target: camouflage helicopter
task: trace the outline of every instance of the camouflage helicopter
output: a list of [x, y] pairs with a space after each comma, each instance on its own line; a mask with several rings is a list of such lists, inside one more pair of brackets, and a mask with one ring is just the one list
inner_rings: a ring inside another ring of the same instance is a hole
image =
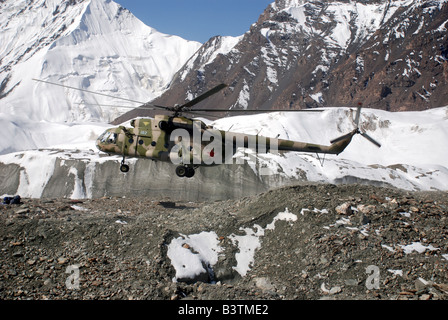
[[[333, 154], [338, 155], [345, 150], [356, 134], [360, 134], [378, 147], [382, 145], [359, 128], [361, 105], [358, 106], [354, 121], [356, 127], [352, 131], [331, 141], [329, 146], [311, 143], [294, 141], [220, 130], [207, 125], [202, 121], [186, 117], [181, 114], [200, 115], [206, 113], [225, 113], [238, 112], [253, 113], [268, 112], [257, 110], [193, 109], [195, 105], [228, 86], [221, 84], [185, 104], [172, 107], [162, 106], [145, 103], [138, 108], [169, 111], [172, 115], [157, 115], [153, 118], [138, 118], [131, 120], [129, 128], [122, 125], [108, 129], [97, 138], [96, 145], [99, 150], [108, 154], [123, 156], [119, 170], [124, 173], [129, 172], [130, 168], [125, 161], [127, 157], [135, 157], [146, 158], [157, 161], [170, 161], [177, 166], [175, 171], [178, 177], [193, 177], [198, 167], [232, 163], [232, 159], [239, 148], [248, 148], [255, 149], [259, 152], [280, 151], [287, 151], [323, 154]], [[75, 88], [46, 81], [33, 79], [41, 82], [101, 95], [105, 94]], [[311, 109], [303, 110], [274, 110], [281, 112], [319, 112], [323, 110]], [[124, 100], [136, 102], [125, 98], [113, 97]]]

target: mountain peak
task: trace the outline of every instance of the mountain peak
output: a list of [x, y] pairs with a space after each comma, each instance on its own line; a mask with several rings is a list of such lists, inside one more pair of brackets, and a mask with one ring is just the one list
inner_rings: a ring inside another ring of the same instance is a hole
[[[95, 0], [37, 0], [32, 2], [23, 0], [6, 0], [1, 3], [0, 18], [0, 42], [4, 44], [0, 50], [0, 94], [1, 104], [0, 111], [12, 114], [19, 114], [33, 120], [60, 121], [102, 120], [107, 121], [116, 117], [120, 111], [116, 109], [102, 109], [99, 104], [124, 105], [121, 100], [96, 96], [39, 83], [33, 82], [32, 77], [110, 95], [145, 102], [152, 99], [163, 92], [174, 74], [199, 47], [200, 43], [185, 40], [179, 37], [163, 34], [144, 24], [128, 11], [113, 1]], [[136, 106], [135, 104], [123, 103], [127, 106]]]

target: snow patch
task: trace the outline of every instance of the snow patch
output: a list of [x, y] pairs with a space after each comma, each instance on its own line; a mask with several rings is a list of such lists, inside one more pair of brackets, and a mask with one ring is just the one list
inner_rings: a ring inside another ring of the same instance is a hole
[[200, 234], [186, 235], [182, 235], [179, 237], [172, 240], [168, 246], [168, 250], [167, 255], [170, 259], [172, 264], [176, 271], [174, 281], [181, 279], [193, 279], [199, 275], [208, 273], [207, 266], [213, 267], [218, 260], [218, 257], [222, 250], [222, 249], [219, 245], [219, 240], [217, 234], [214, 232], [201, 232]]
[[388, 272], [393, 273], [391, 274], [397, 275], [402, 277], [403, 275], [403, 270], [400, 270], [388, 269]]
[[426, 246], [424, 245], [420, 242], [413, 242], [412, 244], [406, 245], [401, 245], [399, 246], [403, 249], [404, 253], [409, 254], [415, 251], [419, 253], [423, 253], [427, 250], [431, 251], [440, 250], [439, 248], [436, 248], [431, 245]]
[[273, 220], [273, 221], [264, 228], [256, 224], [251, 228], [241, 228], [240, 230], [246, 234], [244, 235], [237, 235], [233, 234], [229, 236], [233, 243], [238, 245], [239, 251], [235, 256], [237, 261], [237, 266], [233, 267], [241, 276], [245, 276], [250, 269], [254, 261], [255, 251], [261, 247], [261, 237], [265, 235], [266, 230], [275, 230], [275, 223], [280, 220], [293, 222], [297, 220], [297, 216], [290, 212], [287, 207], [284, 212], [280, 212]]
[[248, 107], [249, 102], [250, 98], [250, 88], [245, 79], [244, 78], [243, 87], [239, 94], [237, 101], [231, 109], [235, 109], [233, 108], [240, 109], [247, 109]]
[[311, 94], [310, 96], [313, 100], [320, 104], [324, 102], [323, 97], [323, 96], [322, 92], [317, 92], [319, 93]]

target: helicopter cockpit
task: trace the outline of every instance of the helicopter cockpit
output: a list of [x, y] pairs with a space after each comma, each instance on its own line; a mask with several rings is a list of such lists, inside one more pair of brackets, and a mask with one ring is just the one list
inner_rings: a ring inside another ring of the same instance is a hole
[[105, 131], [97, 140], [97, 145], [98, 143], [105, 144], [116, 144], [118, 136], [118, 135], [119, 134], [108, 131]]

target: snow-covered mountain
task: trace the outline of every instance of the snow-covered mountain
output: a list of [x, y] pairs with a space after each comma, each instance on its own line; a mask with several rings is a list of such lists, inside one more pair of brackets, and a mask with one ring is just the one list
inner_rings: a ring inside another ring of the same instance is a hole
[[[317, 107], [352, 107], [361, 102], [367, 107], [392, 111], [423, 110], [448, 105], [448, 35], [446, 31], [448, 19], [448, 0], [399, 0], [351, 1], [335, 0], [327, 1], [309, 0], [278, 0], [273, 2], [243, 36], [235, 39], [213, 38], [200, 49], [176, 75], [168, 90], [153, 102], [162, 105], [171, 105], [182, 102], [201, 93], [219, 83], [227, 83], [229, 87], [197, 106], [231, 109], [259, 109], [263, 110], [298, 109]], [[143, 113], [134, 111], [128, 116], [121, 117], [120, 122]]]
[[[175, 176], [172, 163], [128, 159], [132, 169], [126, 176], [118, 171], [120, 157], [108, 157], [95, 151], [95, 139], [109, 125], [105, 123], [125, 110], [112, 111], [94, 104], [126, 105], [129, 102], [31, 81], [36, 78], [109, 95], [145, 102], [161, 95], [155, 103], [173, 105], [193, 98], [222, 81], [230, 86], [206, 101], [202, 105], [233, 109], [274, 109], [330, 106], [323, 113], [311, 114], [274, 113], [221, 119], [213, 123], [217, 128], [281, 138], [327, 144], [333, 139], [354, 129], [349, 109], [335, 107], [378, 95], [381, 103], [407, 108], [406, 92], [415, 96], [417, 108], [435, 107], [446, 100], [446, 41], [447, 1], [319, 1], [279, 0], [271, 4], [246, 34], [240, 37], [215, 37], [203, 45], [160, 33], [139, 21], [128, 11], [109, 0], [69, 1], [55, 0], [17, 1], [7, 0], [0, 4], [0, 62], [0, 195], [18, 193], [24, 197], [61, 197], [82, 198], [132, 194], [199, 200], [232, 198], [258, 193], [276, 186], [304, 181], [337, 183], [357, 182], [415, 190], [448, 190], [448, 128], [448, 106], [426, 111], [397, 113], [375, 109], [363, 109], [362, 128], [384, 145], [379, 150], [358, 136], [342, 155], [326, 157], [324, 167], [313, 154], [256, 155], [257, 162], [243, 165], [200, 168], [193, 179], [180, 179]], [[418, 94], [422, 81], [428, 81], [428, 93]], [[260, 165], [273, 171], [271, 175], [260, 175]], [[427, 48], [420, 47], [426, 38]], [[254, 157], [239, 154], [249, 160]]]
[[110, 0], [38, 0], [34, 1], [20, 0], [9, 0], [0, 2], [0, 96], [0, 113], [15, 115], [36, 121], [65, 122], [94, 121], [108, 121], [124, 111], [108, 108], [102, 108], [95, 104], [129, 105], [134, 107], [138, 104], [34, 82], [33, 78], [41, 79], [82, 89], [144, 102], [151, 100], [163, 92], [174, 74], [199, 47], [200, 43], [185, 40], [179, 37], [163, 34], [141, 22], [127, 10]]

